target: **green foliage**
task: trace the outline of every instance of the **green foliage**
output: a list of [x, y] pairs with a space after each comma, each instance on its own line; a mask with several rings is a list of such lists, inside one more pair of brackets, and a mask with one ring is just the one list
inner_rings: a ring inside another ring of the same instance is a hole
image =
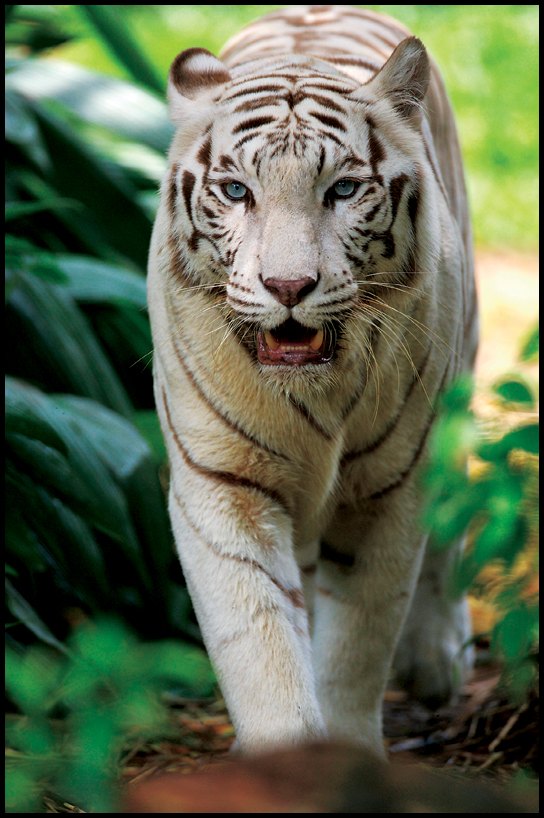
[[[160, 699], [160, 691], [170, 684], [192, 694], [209, 695], [212, 691], [213, 679], [208, 661], [201, 650], [170, 641], [147, 644], [139, 643], [127, 629], [114, 620], [100, 620], [80, 626], [69, 639], [66, 655], [62, 657], [44, 648], [32, 648], [23, 654], [8, 649], [6, 655], [6, 685], [8, 693], [23, 715], [11, 717], [7, 740], [9, 747], [6, 776], [6, 803], [8, 812], [39, 811], [39, 799], [46, 788], [87, 811], [115, 812], [116, 785], [120, 777], [120, 763], [125, 745], [171, 732], [167, 711]], [[57, 716], [57, 723], [51, 720], [52, 714]]]
[[[69, 43], [73, 36], [53, 7], [10, 7], [7, 46], [17, 46], [7, 60], [6, 93], [6, 322], [9, 353], [6, 357], [7, 599], [10, 642], [22, 646], [38, 640], [62, 652], [74, 609], [95, 616], [104, 611], [116, 614], [149, 639], [180, 635], [200, 641], [173, 546], [164, 493], [166, 455], [153, 402], [151, 371], [152, 340], [147, 312], [145, 270], [157, 189], [172, 131], [164, 102], [142, 87], [42, 57], [44, 52]], [[133, 71], [144, 85], [144, 59], [123, 35], [123, 23], [114, 7], [85, 7], [108, 47], [134, 54]]]
[[[498, 411], [515, 414], [517, 425], [493, 439], [481, 431], [469, 406], [472, 393], [472, 380], [467, 376], [458, 379], [442, 398], [440, 411], [432, 435], [429, 460], [423, 477], [427, 496], [423, 522], [430, 529], [432, 545], [436, 548], [446, 548], [469, 528], [469, 546], [456, 569], [453, 592], [459, 594], [473, 586], [483, 568], [493, 564], [499, 564], [507, 576], [502, 590], [495, 603], [501, 613], [491, 635], [491, 649], [504, 660], [504, 677], [514, 697], [523, 697], [536, 678], [531, 650], [537, 638], [538, 606], [525, 575], [512, 571], [517, 560], [529, 560], [528, 578], [533, 577], [536, 570], [534, 550], [537, 535], [538, 513], [538, 480], [539, 424], [533, 419], [536, 396], [532, 387], [519, 374], [499, 380], [493, 390], [499, 401]], [[528, 358], [527, 350], [538, 331], [534, 330], [522, 350], [520, 362]], [[466, 465], [468, 455], [474, 458], [470, 476]], [[520, 423], [519, 412], [527, 415]]]

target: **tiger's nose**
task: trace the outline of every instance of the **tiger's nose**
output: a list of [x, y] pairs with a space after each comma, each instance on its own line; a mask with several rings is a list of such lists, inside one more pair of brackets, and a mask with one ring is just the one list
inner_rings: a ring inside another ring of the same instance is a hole
[[287, 307], [292, 307], [299, 303], [307, 295], [314, 289], [317, 284], [317, 280], [310, 277], [305, 277], [297, 280], [288, 280], [272, 278], [268, 278], [263, 280], [264, 285], [281, 304]]

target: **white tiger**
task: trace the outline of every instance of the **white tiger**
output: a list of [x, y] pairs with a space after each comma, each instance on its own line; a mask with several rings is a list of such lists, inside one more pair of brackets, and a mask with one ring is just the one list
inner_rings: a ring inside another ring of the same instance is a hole
[[250, 25], [227, 45], [220, 60], [202, 48], [187, 49], [174, 60], [167, 85], [171, 114], [176, 126], [150, 250], [148, 291], [155, 350], [154, 371], [156, 400], [171, 464], [170, 511], [176, 544], [207, 649], [215, 666], [242, 751], [252, 751], [329, 736], [354, 740], [383, 756], [380, 707], [399, 635], [403, 631], [395, 662], [400, 677], [415, 695], [432, 704], [447, 699], [471, 663], [459, 649], [471, 632], [466, 601], [452, 602], [444, 589], [450, 555], [425, 554], [426, 536], [418, 527], [418, 468], [424, 460], [437, 395], [454, 375], [473, 366], [477, 337], [470, 231], [462, 166], [451, 108], [438, 71], [421, 42], [396, 21], [354, 6], [289, 6]]

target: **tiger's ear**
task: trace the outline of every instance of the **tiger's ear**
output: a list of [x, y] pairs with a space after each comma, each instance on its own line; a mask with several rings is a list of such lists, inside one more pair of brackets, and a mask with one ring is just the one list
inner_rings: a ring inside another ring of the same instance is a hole
[[380, 70], [363, 88], [372, 90], [378, 97], [385, 97], [389, 99], [395, 109], [404, 117], [410, 120], [419, 121], [422, 101], [425, 96], [430, 78], [430, 64], [427, 52], [422, 42], [416, 36], [411, 36], [400, 43], [395, 49], [388, 60]]
[[208, 102], [211, 93], [231, 79], [230, 74], [224, 64], [206, 49], [200, 48], [189, 48], [178, 55], [173, 62], [168, 77], [168, 94], [170, 118], [177, 124], [181, 124], [194, 115], [199, 103]]

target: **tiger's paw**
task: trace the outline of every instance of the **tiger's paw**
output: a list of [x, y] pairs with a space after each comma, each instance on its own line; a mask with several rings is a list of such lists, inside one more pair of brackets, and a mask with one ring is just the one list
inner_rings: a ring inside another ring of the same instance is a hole
[[474, 647], [468, 643], [472, 634], [467, 599], [450, 605], [448, 611], [437, 612], [430, 610], [419, 612], [420, 617], [415, 617], [411, 614], [406, 623], [394, 658], [393, 665], [398, 680], [411, 696], [434, 710], [450, 701], [460, 686], [470, 674], [474, 659]]

